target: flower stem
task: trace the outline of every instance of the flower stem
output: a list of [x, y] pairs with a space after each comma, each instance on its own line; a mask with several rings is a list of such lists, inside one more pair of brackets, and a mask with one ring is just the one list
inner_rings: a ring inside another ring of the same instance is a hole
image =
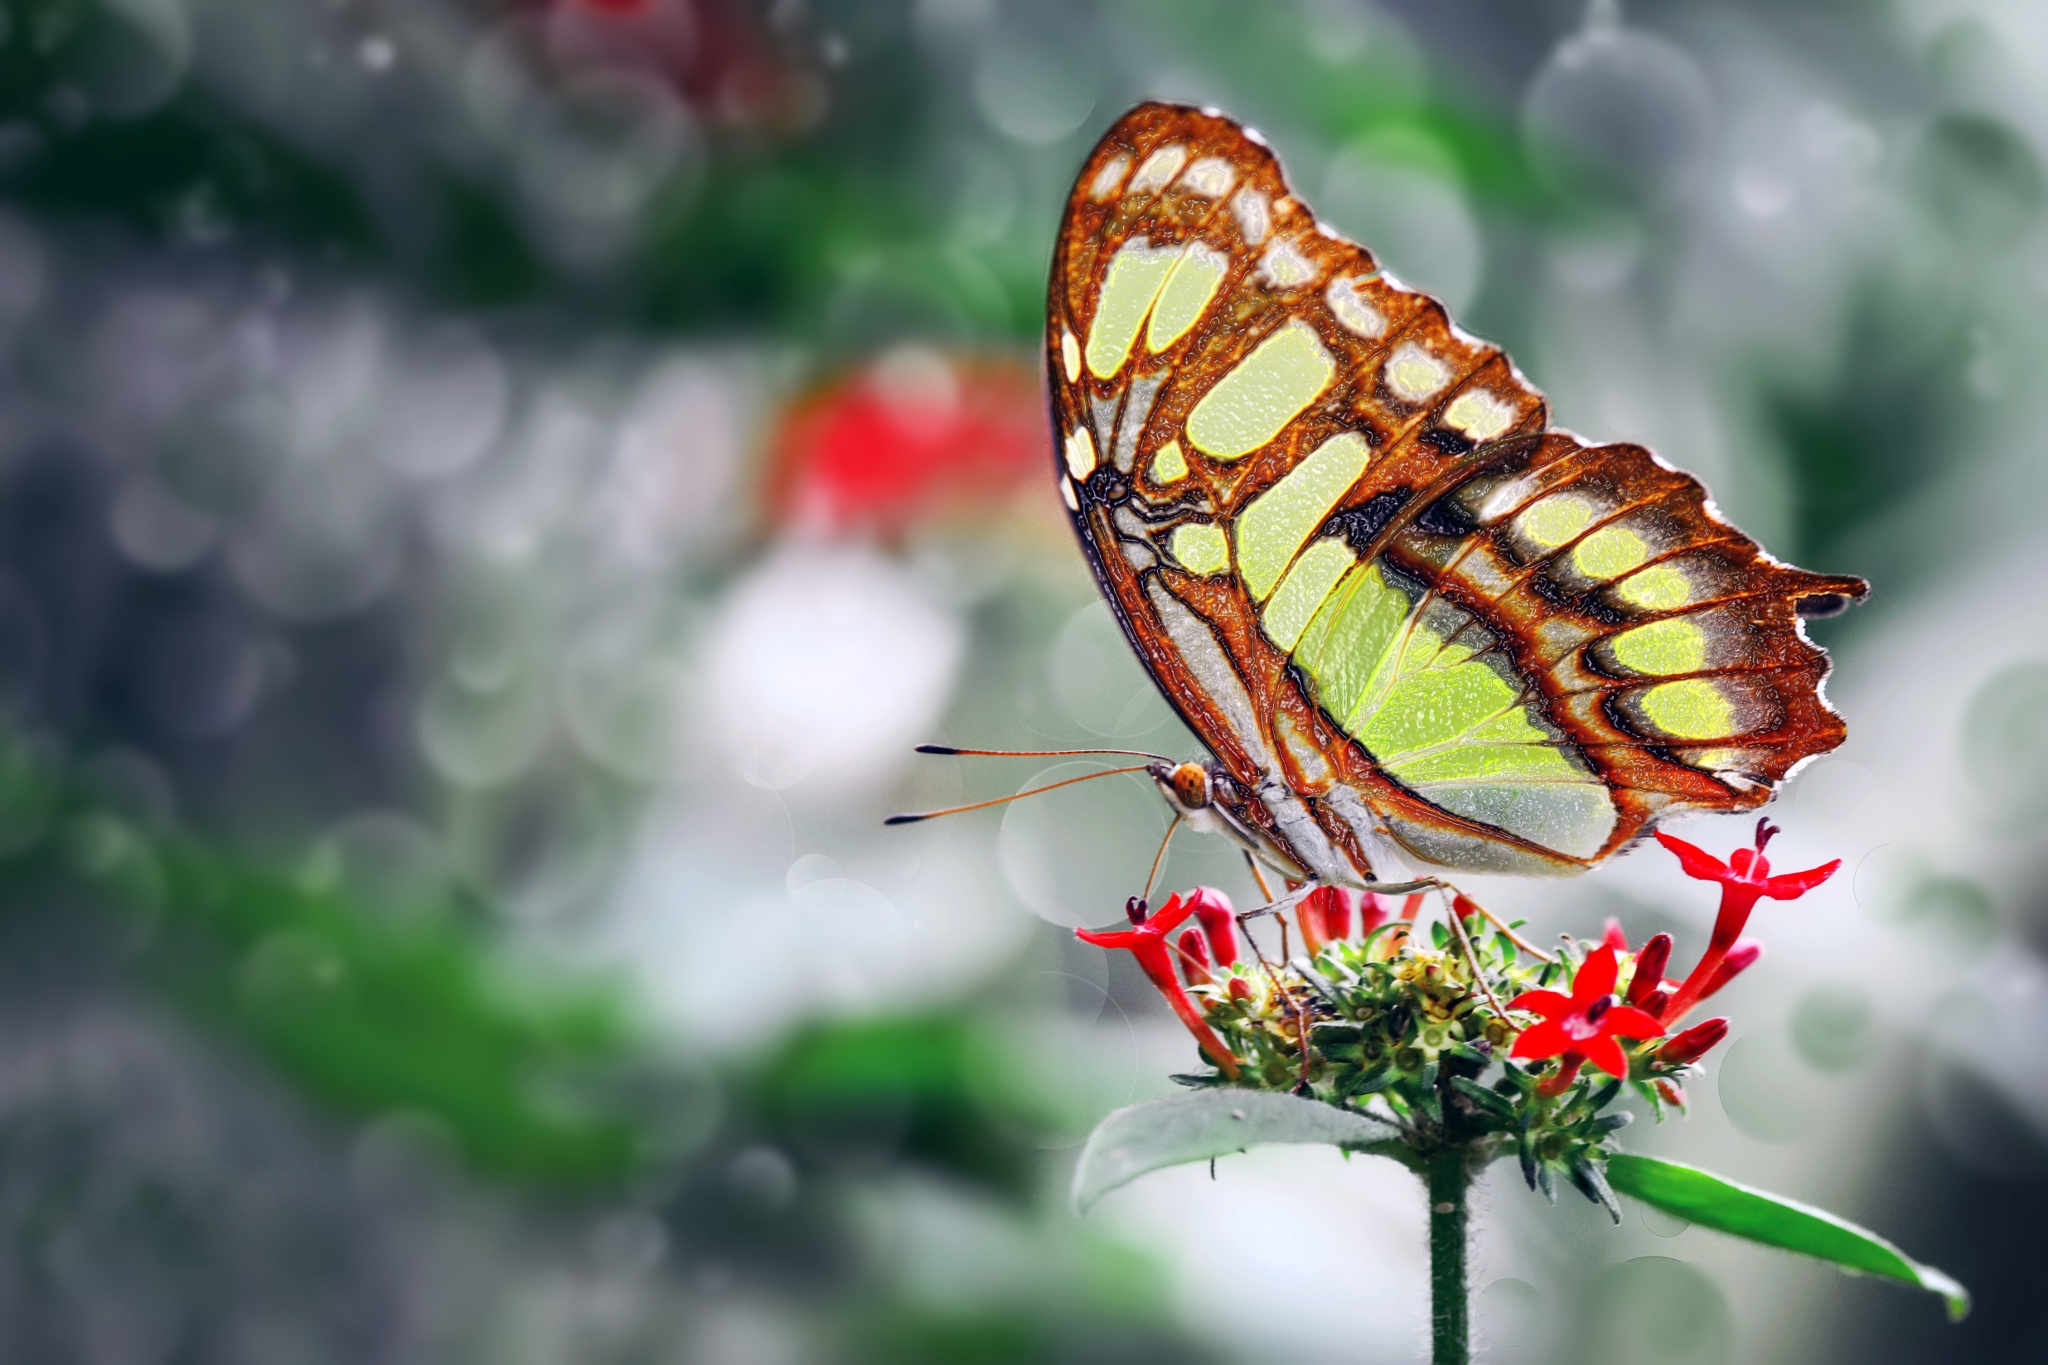
[[1424, 1172], [1430, 1204], [1429, 1237], [1431, 1258], [1432, 1330], [1432, 1365], [1469, 1365], [1467, 1259], [1468, 1223], [1467, 1198], [1470, 1175], [1466, 1152], [1455, 1145], [1429, 1156]]

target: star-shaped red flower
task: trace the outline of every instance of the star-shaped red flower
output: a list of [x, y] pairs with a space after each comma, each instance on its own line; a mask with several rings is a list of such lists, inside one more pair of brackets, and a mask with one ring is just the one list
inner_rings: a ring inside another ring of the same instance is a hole
[[1206, 910], [1205, 920], [1220, 906], [1227, 912], [1228, 903], [1220, 893], [1202, 887], [1185, 899], [1173, 894], [1157, 911], [1147, 915], [1144, 903], [1134, 897], [1129, 911], [1134, 927], [1128, 930], [1100, 931], [1078, 928], [1074, 931], [1081, 940], [1106, 949], [1130, 950], [1141, 969], [1164, 996], [1205, 1052], [1226, 1076], [1235, 1080], [1240, 1062], [1207, 1022], [1200, 1007], [1189, 997], [1171, 965], [1174, 951], [1168, 935], [1192, 915]]
[[1619, 971], [1615, 949], [1604, 945], [1589, 954], [1574, 976], [1571, 996], [1549, 990], [1526, 991], [1511, 1002], [1508, 1008], [1536, 1013], [1543, 1021], [1522, 1031], [1510, 1053], [1514, 1058], [1535, 1059], [1563, 1055], [1565, 1072], [1575, 1072], [1579, 1063], [1587, 1059], [1617, 1078], [1626, 1079], [1629, 1064], [1617, 1038], [1641, 1039], [1662, 1036], [1665, 1026], [1645, 1011], [1618, 1002], [1613, 994]]
[[1688, 876], [1720, 885], [1721, 902], [1707, 951], [1661, 1014], [1675, 1021], [1725, 981], [1716, 979], [1759, 899], [1795, 900], [1826, 881], [1841, 866], [1839, 859], [1799, 872], [1773, 876], [1764, 849], [1778, 830], [1763, 819], [1758, 820], [1753, 849], [1735, 849], [1726, 862], [1659, 829], [1655, 837], [1677, 857]]

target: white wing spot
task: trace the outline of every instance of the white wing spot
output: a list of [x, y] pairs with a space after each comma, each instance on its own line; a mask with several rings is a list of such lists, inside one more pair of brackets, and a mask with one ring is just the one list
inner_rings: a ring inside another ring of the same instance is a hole
[[1262, 244], [1270, 231], [1271, 221], [1270, 205], [1266, 195], [1247, 185], [1233, 198], [1231, 206], [1243, 236], [1248, 245], [1256, 247]]
[[1318, 272], [1315, 264], [1302, 254], [1291, 241], [1277, 240], [1270, 245], [1262, 256], [1259, 271], [1269, 288], [1276, 290], [1291, 290], [1312, 282]]
[[1065, 442], [1065, 459], [1068, 469], [1075, 480], [1085, 480], [1094, 470], [1098, 462], [1098, 454], [1092, 433], [1084, 426], [1075, 429]]
[[1236, 181], [1236, 172], [1229, 162], [1219, 157], [1206, 157], [1194, 162], [1181, 177], [1180, 185], [1188, 192], [1208, 199], [1221, 199]]
[[1167, 185], [1181, 169], [1188, 159], [1186, 149], [1178, 144], [1169, 144], [1153, 152], [1140, 166], [1126, 190], [1127, 194], [1156, 192]]
[[1118, 154], [1104, 164], [1091, 184], [1090, 193], [1092, 198], [1099, 201], [1109, 198], [1122, 182], [1130, 167], [1130, 158], [1123, 154]]
[[1332, 281], [1325, 293], [1325, 301], [1339, 324], [1354, 334], [1367, 339], [1376, 339], [1385, 332], [1386, 318], [1363, 296], [1367, 278], [1344, 276]]
[[1459, 432], [1476, 444], [1491, 441], [1507, 429], [1516, 414], [1514, 405], [1486, 390], [1469, 388], [1446, 404], [1441, 420], [1443, 425]]
[[1071, 384], [1078, 380], [1081, 362], [1079, 346], [1071, 331], [1063, 329], [1061, 340], [1062, 361], [1067, 381]]
[[1412, 341], [1397, 348], [1384, 366], [1383, 374], [1389, 388], [1404, 401], [1415, 403], [1426, 399], [1440, 390], [1450, 377], [1448, 366]]
[[1064, 502], [1072, 512], [1079, 512], [1078, 498], [1073, 481], [1069, 478], [1063, 475], [1060, 481], [1061, 492]]

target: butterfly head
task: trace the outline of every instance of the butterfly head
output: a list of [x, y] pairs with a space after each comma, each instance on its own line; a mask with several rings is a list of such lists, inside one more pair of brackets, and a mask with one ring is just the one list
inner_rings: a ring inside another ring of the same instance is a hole
[[1180, 814], [1189, 815], [1210, 809], [1214, 803], [1215, 791], [1211, 773], [1204, 765], [1193, 762], [1172, 763], [1159, 760], [1148, 765], [1147, 770], [1169, 802]]
[[1241, 790], [1220, 764], [1212, 760], [1205, 763], [1191, 761], [1178, 763], [1159, 761], [1147, 765], [1147, 772], [1157, 783], [1170, 806], [1195, 828], [1243, 831], [1246, 827]]

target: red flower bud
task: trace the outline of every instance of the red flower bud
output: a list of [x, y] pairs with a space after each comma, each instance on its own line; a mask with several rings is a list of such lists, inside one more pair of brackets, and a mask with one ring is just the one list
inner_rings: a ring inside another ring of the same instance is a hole
[[1191, 927], [1182, 932], [1178, 939], [1179, 963], [1182, 976], [1188, 985], [1212, 985], [1211, 961], [1207, 943], [1199, 929]]
[[1234, 975], [1228, 981], [1227, 992], [1232, 1000], [1249, 1000], [1253, 993], [1249, 982], [1243, 977]]
[[1667, 1079], [1659, 1079], [1654, 1082], [1656, 1091], [1664, 1101], [1682, 1110], [1686, 1108], [1687, 1098], [1683, 1087]]
[[1703, 1000], [1713, 995], [1727, 985], [1732, 979], [1757, 961], [1763, 954], [1763, 945], [1759, 940], [1746, 938], [1736, 942], [1696, 998]]
[[1322, 884], [1310, 891], [1298, 905], [1297, 916], [1307, 953], [1312, 957], [1319, 955], [1327, 942], [1348, 936], [1351, 913], [1347, 893], [1340, 887]]
[[1603, 945], [1611, 948], [1618, 952], [1625, 952], [1629, 949], [1626, 937], [1619, 920], [1614, 917], [1609, 917], [1606, 922], [1603, 937]]
[[1671, 1066], [1682, 1066], [1696, 1061], [1725, 1039], [1729, 1031], [1728, 1019], [1714, 1018], [1688, 1028], [1670, 1039], [1658, 1051], [1657, 1056], [1660, 1061]]
[[1347, 939], [1351, 934], [1352, 911], [1352, 895], [1348, 890], [1338, 887], [1329, 887], [1332, 894], [1323, 909], [1325, 939], [1334, 940]]
[[1208, 940], [1215, 966], [1222, 967], [1233, 965], [1239, 958], [1236, 921], [1233, 906], [1226, 894], [1214, 888], [1202, 887], [1194, 890], [1187, 899]]
[[1674, 941], [1670, 934], [1660, 933], [1650, 939], [1637, 956], [1626, 999], [1627, 1003], [1640, 1006], [1661, 986], [1664, 970], [1668, 964]]

